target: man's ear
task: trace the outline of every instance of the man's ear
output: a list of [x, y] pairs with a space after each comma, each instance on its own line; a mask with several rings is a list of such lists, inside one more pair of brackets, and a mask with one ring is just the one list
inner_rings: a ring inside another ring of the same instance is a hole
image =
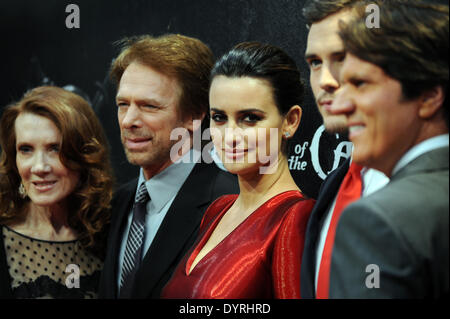
[[421, 99], [421, 104], [419, 108], [419, 117], [423, 119], [428, 119], [432, 117], [441, 109], [442, 109], [445, 98], [445, 93], [442, 86], [437, 86], [428, 90], [427, 90], [422, 94]]
[[292, 137], [295, 133], [300, 123], [302, 115], [302, 109], [299, 105], [295, 105], [290, 108], [290, 109], [286, 115], [283, 124], [283, 130], [282, 132], [285, 137], [286, 135], [284, 134], [288, 133], [287, 135], [288, 137]]

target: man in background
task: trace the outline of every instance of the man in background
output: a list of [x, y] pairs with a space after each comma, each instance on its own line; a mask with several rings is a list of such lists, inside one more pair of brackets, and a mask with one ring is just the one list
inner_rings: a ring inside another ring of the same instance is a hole
[[[301, 272], [301, 298], [328, 298], [329, 284], [329, 275], [332, 250], [336, 226], [343, 208], [351, 202], [369, 194], [384, 186], [388, 180], [383, 174], [375, 170], [352, 164], [353, 159], [349, 158], [338, 168], [329, 175], [321, 186], [315, 207], [312, 212], [308, 223]], [[305, 55], [305, 59], [310, 69], [310, 83], [319, 111], [322, 115], [325, 128], [329, 133], [348, 133], [346, 115], [330, 113], [330, 108], [340, 87], [339, 75], [346, 53], [342, 42], [338, 34], [339, 21], [347, 22], [354, 16], [353, 7], [359, 0], [311, 0], [306, 3], [303, 13], [309, 27], [309, 31]]]

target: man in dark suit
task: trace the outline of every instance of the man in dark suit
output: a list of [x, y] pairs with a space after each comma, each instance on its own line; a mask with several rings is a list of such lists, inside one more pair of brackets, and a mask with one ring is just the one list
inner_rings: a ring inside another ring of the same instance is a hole
[[[305, 59], [310, 68], [310, 84], [315, 97], [318, 109], [322, 116], [325, 128], [330, 133], [342, 133], [347, 134], [347, 120], [344, 114], [331, 114], [330, 107], [340, 86], [339, 74], [346, 51], [338, 34], [338, 25], [340, 21], [349, 21], [353, 15], [353, 6], [360, 1], [356, 0], [310, 0], [305, 5], [303, 13], [309, 27], [309, 31], [305, 55]], [[342, 186], [343, 181], [350, 178], [349, 169], [351, 162], [351, 157], [339, 167], [329, 174], [321, 186], [315, 207], [312, 212], [308, 223], [301, 272], [301, 298], [328, 298], [329, 272], [332, 246], [335, 226], [342, 210], [348, 202], [340, 204], [341, 198], [338, 202], [339, 195], [347, 191]], [[388, 180], [382, 173], [372, 169], [358, 168], [360, 172], [362, 185], [354, 200], [361, 196], [365, 196], [384, 186]], [[358, 184], [348, 180], [346, 184]]]
[[334, 101], [331, 111], [347, 117], [349, 129], [349, 137], [354, 146], [353, 162], [380, 170], [392, 179], [386, 187], [348, 206], [341, 215], [337, 229], [333, 251], [330, 278], [330, 298], [437, 298], [449, 295], [449, 170], [448, 93], [449, 5], [430, 5], [423, 1], [410, 0], [402, 1], [385, 1], [375, 0], [371, 3], [377, 6], [380, 28], [367, 28], [367, 14], [363, 7], [356, 9], [356, 20], [341, 28], [340, 34], [347, 52], [347, 56], [341, 70], [341, 88]]
[[179, 35], [167, 35], [159, 37], [141, 36], [127, 41], [112, 66], [111, 75], [118, 85], [116, 100], [122, 141], [128, 161], [141, 167], [139, 177], [124, 185], [116, 193], [112, 202], [112, 216], [106, 258], [100, 285], [100, 298], [157, 298], [180, 260], [195, 241], [199, 224], [207, 207], [219, 196], [238, 192], [237, 181], [234, 176], [221, 170], [208, 158], [202, 158], [201, 144], [195, 141], [195, 136], [199, 137], [200, 124], [209, 110], [208, 96], [209, 74], [213, 64], [213, 55], [209, 48], [199, 40]]

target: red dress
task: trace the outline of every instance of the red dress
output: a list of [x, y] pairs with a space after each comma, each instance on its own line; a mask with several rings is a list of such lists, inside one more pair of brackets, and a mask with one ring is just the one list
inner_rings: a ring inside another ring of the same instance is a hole
[[206, 211], [200, 226], [200, 236], [196, 243], [181, 261], [170, 280], [162, 291], [162, 298], [201, 299], [213, 298], [217, 299], [300, 298], [300, 267], [304, 244], [304, 239], [307, 221], [315, 201], [306, 199], [299, 191], [287, 191], [276, 196], [267, 201], [250, 215], [215, 247], [199, 261], [189, 275], [189, 270], [194, 260], [207, 241], [220, 220], [239, 195], [225, 195], [216, 200]]

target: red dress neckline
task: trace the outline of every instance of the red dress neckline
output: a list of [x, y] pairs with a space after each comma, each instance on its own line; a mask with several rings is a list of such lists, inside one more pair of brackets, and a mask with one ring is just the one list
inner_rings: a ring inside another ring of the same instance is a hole
[[216, 228], [217, 225], [225, 214], [234, 203], [239, 195], [227, 195], [231, 197], [236, 197], [228, 203], [216, 217], [208, 228], [206, 232], [198, 243], [188, 259], [186, 264], [185, 271], [185, 276], [190, 276], [193, 271], [208, 257], [208, 255], [218, 248], [227, 238], [235, 232], [248, 220], [253, 216], [256, 216], [259, 211], [267, 212], [263, 208], [269, 204], [269, 202], [274, 200], [280, 195], [292, 192], [300, 193], [304, 197], [300, 191], [296, 190], [288, 190], [280, 193], [270, 198], [262, 204], [250, 214], [235, 228], [204, 256], [199, 261], [190, 273], [189, 271], [192, 264], [199, 253], [209, 239], [212, 233]]

